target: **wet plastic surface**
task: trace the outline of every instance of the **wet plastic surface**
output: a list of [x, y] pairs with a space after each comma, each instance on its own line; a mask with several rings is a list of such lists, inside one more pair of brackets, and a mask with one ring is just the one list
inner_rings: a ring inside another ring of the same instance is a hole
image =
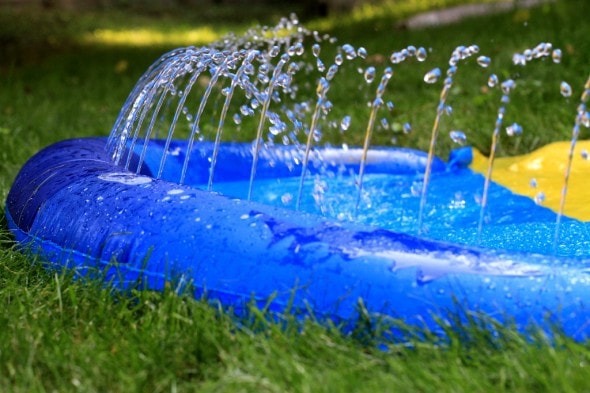
[[[56, 265], [77, 269], [82, 273], [92, 266], [107, 271], [105, 278], [122, 287], [142, 277], [148, 288], [161, 289], [168, 279], [179, 285], [191, 282], [198, 297], [203, 294], [239, 309], [253, 298], [262, 303], [274, 295], [271, 308], [280, 311], [291, 304], [297, 309], [336, 319], [347, 319], [355, 316], [359, 297], [369, 310], [403, 318], [408, 323], [426, 324], [434, 329], [438, 327], [432, 317], [460, 305], [472, 311], [481, 311], [501, 319], [513, 319], [522, 328], [532, 322], [542, 325], [549, 319], [577, 339], [588, 335], [590, 279], [587, 260], [583, 257], [569, 259], [452, 244], [396, 232], [379, 227], [338, 220], [214, 193], [152, 177], [153, 168], [142, 168], [138, 174], [112, 164], [104, 151], [105, 139], [98, 138], [66, 141], [51, 146], [36, 155], [24, 166], [8, 196], [6, 212], [10, 228], [21, 245], [41, 254]], [[261, 162], [262, 180], [271, 178], [271, 168], [278, 163], [273, 159]], [[244, 146], [226, 169], [242, 165], [235, 158], [250, 150]], [[407, 176], [415, 176], [419, 167], [412, 167]], [[376, 165], [370, 173], [381, 176]], [[437, 170], [439, 174], [447, 173], [444, 165]], [[215, 178], [221, 183], [224, 176], [219, 172]], [[521, 234], [534, 230], [535, 223]], [[403, 171], [396, 170], [396, 176], [404, 176]]]

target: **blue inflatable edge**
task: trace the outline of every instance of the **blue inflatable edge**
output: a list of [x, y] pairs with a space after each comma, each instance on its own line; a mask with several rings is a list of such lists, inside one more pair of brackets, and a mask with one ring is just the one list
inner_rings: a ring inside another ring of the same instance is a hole
[[196, 295], [209, 294], [228, 306], [239, 308], [254, 298], [261, 301], [274, 298], [272, 309], [280, 311], [288, 304], [336, 319], [349, 319], [355, 316], [361, 298], [370, 312], [382, 313], [436, 329], [438, 324], [432, 316], [456, 307], [457, 302], [467, 309], [513, 320], [521, 329], [532, 323], [542, 326], [549, 318], [575, 338], [586, 338], [590, 316], [586, 305], [590, 287], [587, 264], [579, 262], [555, 261], [533, 255], [509, 255], [426, 240], [385, 230], [330, 222], [314, 216], [220, 196], [150, 177], [147, 169], [135, 174], [112, 164], [104, 149], [106, 141], [103, 137], [60, 142], [38, 153], [23, 167], [8, 196], [6, 210], [9, 227], [20, 244], [50, 260], [55, 265], [83, 271], [89, 266], [110, 267], [104, 278], [121, 288], [144, 277], [147, 288], [162, 289], [165, 281], [174, 279], [194, 285]]

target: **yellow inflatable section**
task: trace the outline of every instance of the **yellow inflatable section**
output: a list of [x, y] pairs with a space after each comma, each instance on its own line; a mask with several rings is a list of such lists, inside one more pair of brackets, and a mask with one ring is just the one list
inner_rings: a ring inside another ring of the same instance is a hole
[[[555, 142], [526, 155], [497, 158], [494, 161], [492, 180], [510, 189], [515, 193], [527, 196], [534, 199], [541, 205], [558, 212], [564, 183], [564, 179], [571, 143], [567, 142]], [[575, 147], [564, 208], [564, 215], [584, 221], [590, 221], [590, 141], [578, 141]], [[473, 148], [473, 160], [470, 169], [485, 175], [489, 159]]]

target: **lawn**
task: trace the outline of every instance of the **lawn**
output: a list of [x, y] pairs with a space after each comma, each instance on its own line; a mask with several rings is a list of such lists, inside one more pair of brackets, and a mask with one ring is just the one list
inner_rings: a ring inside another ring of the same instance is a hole
[[[281, 391], [588, 391], [590, 348], [556, 333], [552, 345], [541, 335], [522, 336], [510, 326], [498, 326], [499, 335], [492, 335], [476, 321], [450, 331], [446, 341], [413, 329], [399, 342], [388, 337], [388, 326], [399, 321], [361, 319], [351, 333], [344, 333], [339, 326], [310, 320], [299, 322], [287, 315], [270, 322], [263, 310], [252, 308], [248, 317], [237, 319], [209, 303], [168, 290], [163, 293], [133, 290], [124, 294], [104, 288], [98, 280], [75, 281], [68, 272], [45, 270], [37, 257], [16, 252], [0, 212], [0, 302], [4, 311], [0, 316], [0, 391]], [[396, 106], [393, 127], [376, 129], [373, 144], [396, 144], [426, 149], [441, 87], [424, 84], [421, 77], [434, 66], [446, 71], [449, 54], [458, 45], [476, 44], [493, 62], [486, 70], [471, 61], [461, 65], [449, 101], [454, 113], [442, 122], [446, 133], [451, 129], [465, 130], [469, 142], [487, 154], [500, 95], [485, 84], [490, 73], [517, 81], [505, 122], [523, 124], [524, 132], [520, 138], [503, 138], [499, 155], [523, 154], [549, 142], [569, 138], [582, 87], [587, 77], [590, 27], [582, 18], [590, 12], [586, 0], [560, 0], [540, 7], [467, 20], [450, 26], [408, 31], [399, 25], [400, 19], [424, 7], [425, 2], [407, 1], [404, 7], [364, 8], [346, 16], [309, 21], [308, 25], [339, 38], [339, 42], [367, 48], [367, 62], [382, 70], [391, 52], [412, 44], [430, 49], [427, 62], [399, 65], [391, 82]], [[289, 10], [247, 10], [247, 23], [223, 9], [214, 9], [207, 14], [174, 11], [143, 14], [108, 11], [75, 14], [60, 12], [6, 12], [0, 9], [0, 207], [3, 213], [9, 187], [24, 161], [42, 147], [65, 138], [108, 134], [125, 98], [143, 71], [162, 53], [179, 45], [207, 43], [230, 31], [243, 32], [255, 21], [270, 24]], [[348, 114], [358, 117], [366, 116], [367, 108], [356, 101], [375, 89], [364, 84], [358, 79], [341, 77], [330, 92], [336, 119]], [[512, 54], [548, 41], [565, 53], [559, 65], [546, 58], [524, 67], [512, 65]], [[444, 157], [454, 145], [448, 137], [442, 137], [436, 153]], [[570, 99], [558, 94], [561, 80], [569, 82], [574, 92]], [[360, 145], [363, 137], [361, 130], [349, 130], [348, 143]], [[398, 129], [406, 121], [415, 129], [409, 136]], [[341, 143], [340, 134], [326, 134], [327, 142]]]

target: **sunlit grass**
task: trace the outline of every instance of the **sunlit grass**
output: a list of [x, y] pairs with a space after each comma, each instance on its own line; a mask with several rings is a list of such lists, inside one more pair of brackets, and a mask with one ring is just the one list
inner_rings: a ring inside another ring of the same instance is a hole
[[138, 47], [159, 45], [162, 46], [175, 46], [204, 45], [221, 38], [227, 32], [218, 30], [210, 26], [201, 26], [194, 28], [181, 28], [168, 31], [163, 31], [157, 28], [142, 28], [115, 30], [116, 29], [98, 29], [92, 32], [85, 33], [81, 36], [80, 41], [85, 44], [116, 45], [125, 46], [134, 46]]

